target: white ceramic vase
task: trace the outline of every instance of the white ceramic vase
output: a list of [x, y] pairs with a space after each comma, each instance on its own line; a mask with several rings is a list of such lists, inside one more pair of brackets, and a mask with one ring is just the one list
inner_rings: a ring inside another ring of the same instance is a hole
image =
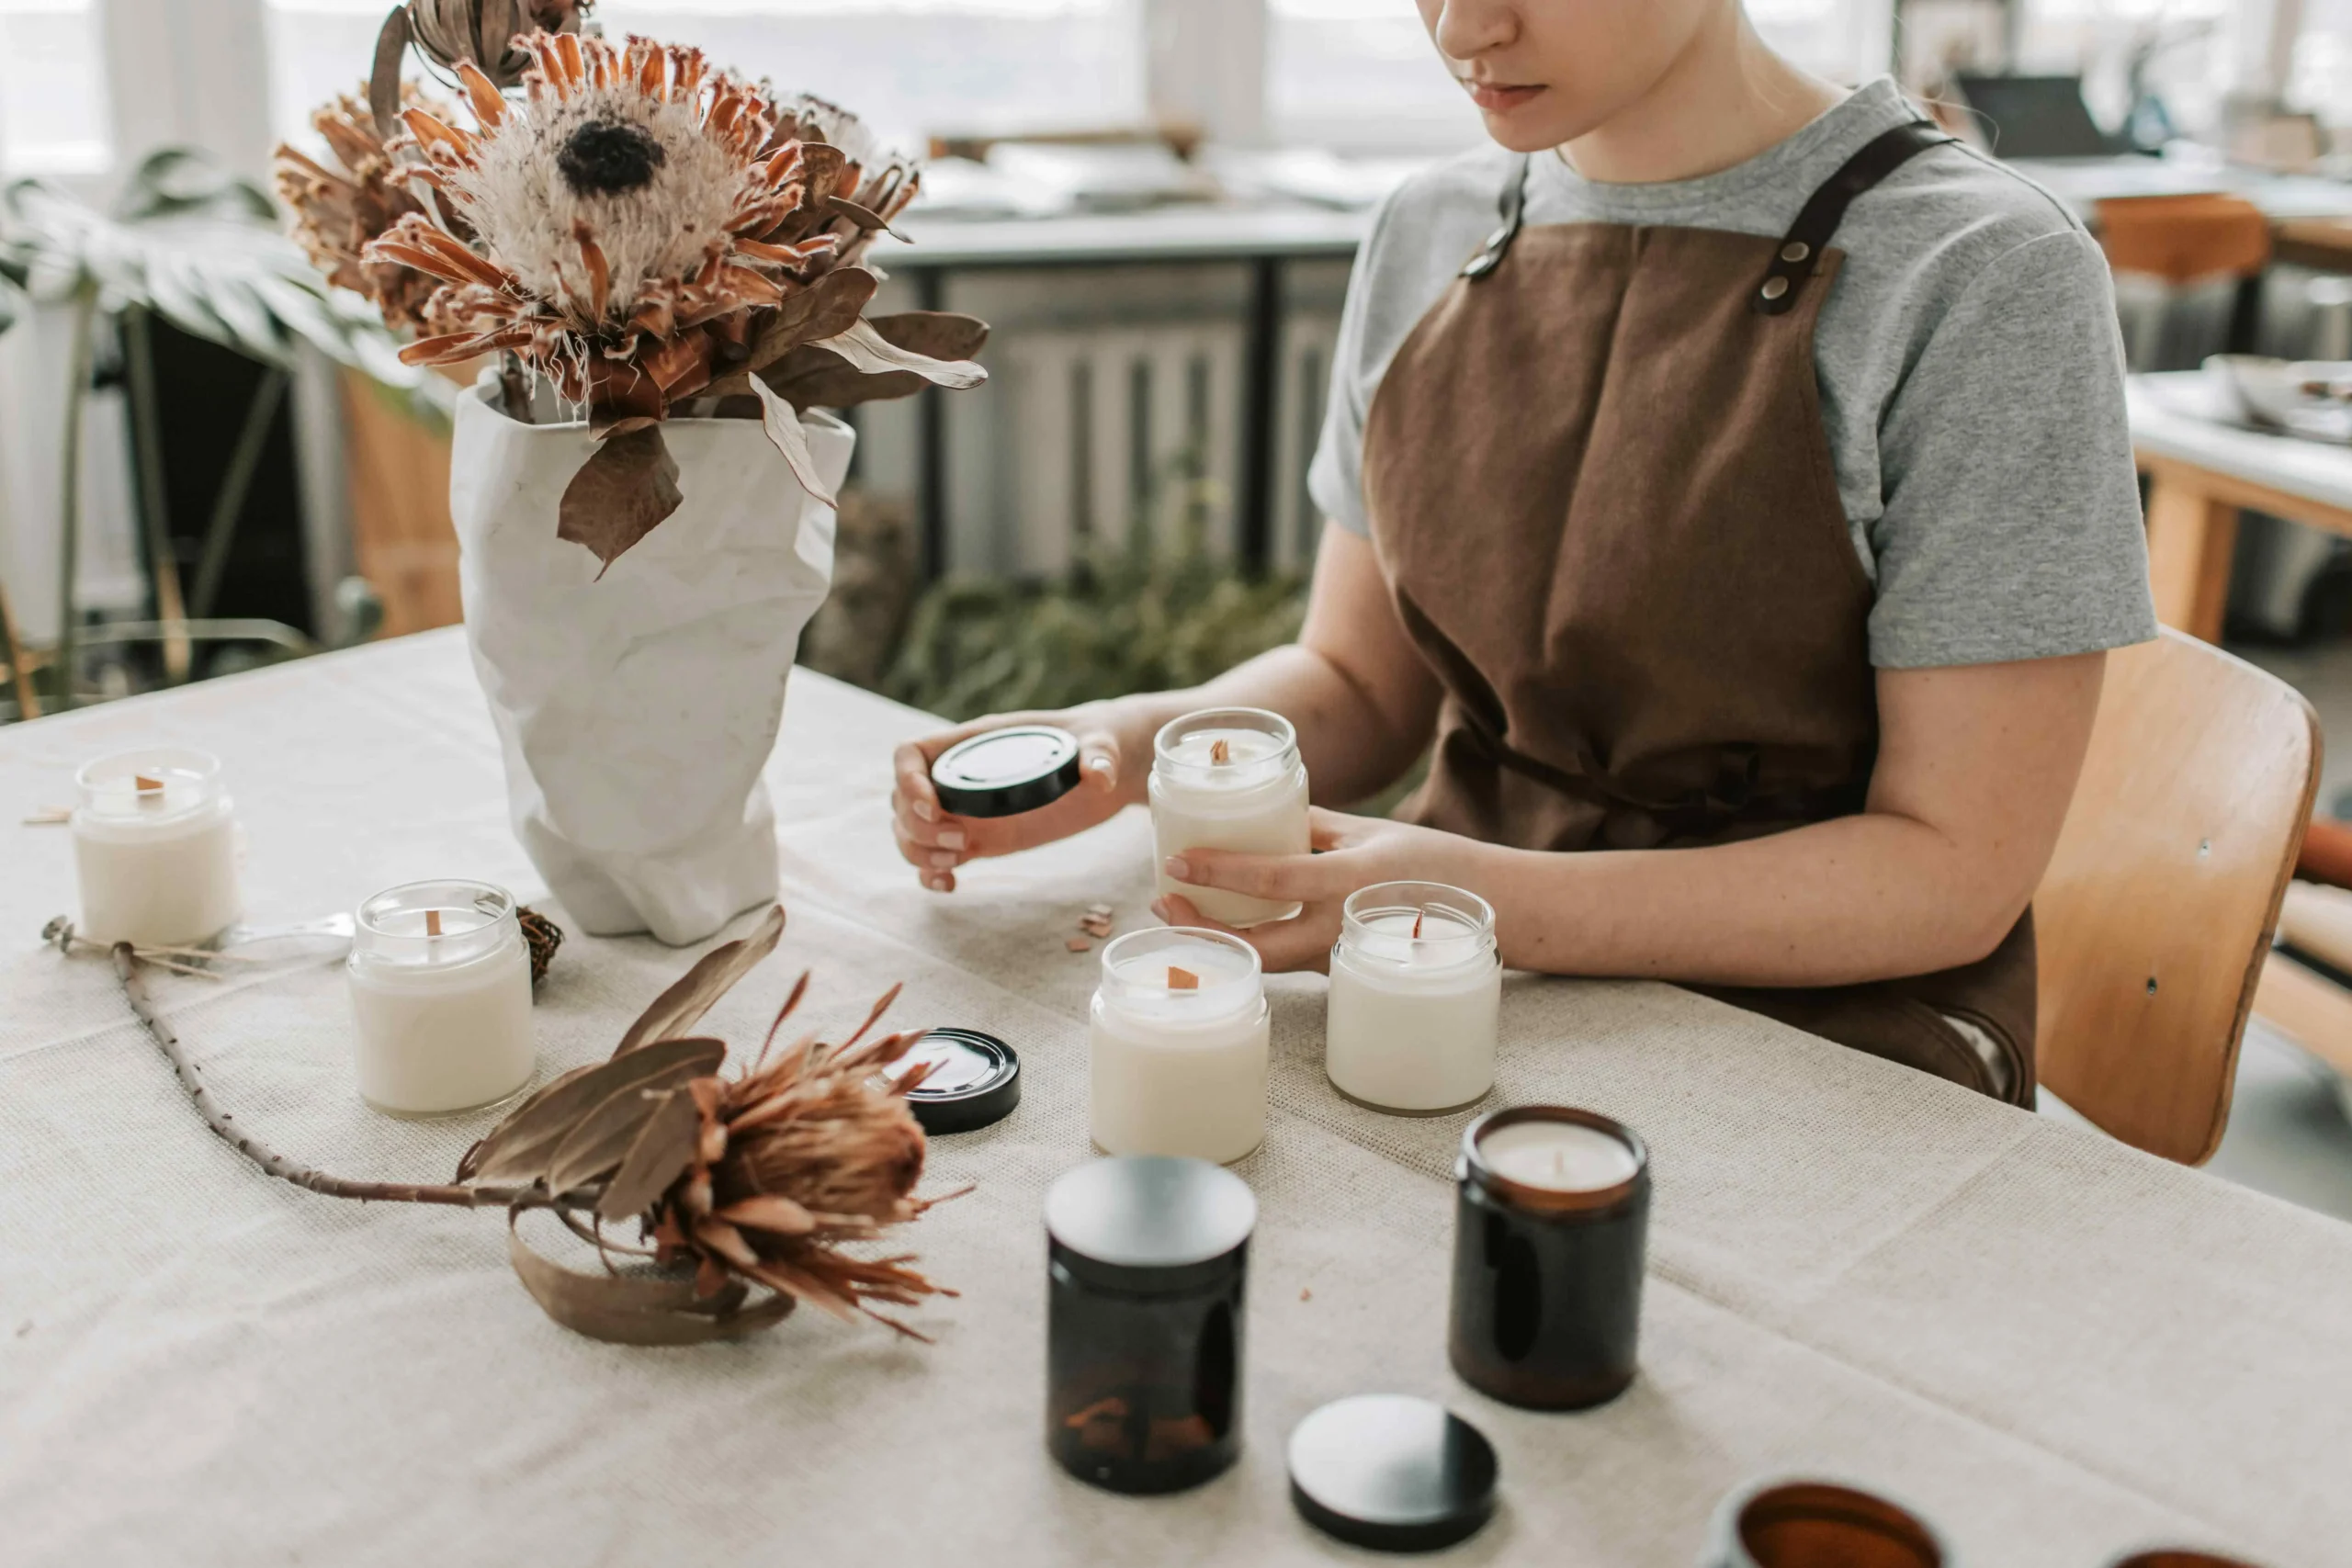
[[[525, 850], [563, 909], [590, 935], [646, 932], [674, 945], [708, 937], [737, 913], [777, 897], [779, 872], [773, 808], [761, 774], [779, 732], [786, 686], [801, 632], [829, 592], [834, 547], [835, 512], [803, 490], [757, 420], [673, 420], [662, 427], [684, 500], [673, 513], [602, 573], [592, 551], [557, 537], [560, 500], [594, 446], [583, 423], [525, 425], [496, 407], [492, 379], [458, 399], [451, 483], [468, 642], [502, 742], [512, 821]], [[855, 434], [837, 419], [811, 412], [801, 423], [820, 480], [836, 494], [848, 468]]]

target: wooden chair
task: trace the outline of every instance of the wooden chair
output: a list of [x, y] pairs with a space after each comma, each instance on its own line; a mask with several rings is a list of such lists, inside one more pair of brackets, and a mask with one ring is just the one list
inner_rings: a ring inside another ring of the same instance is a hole
[[2035, 905], [2040, 968], [2040, 1081], [2117, 1139], [2184, 1164], [2202, 1164], [2219, 1145], [2228, 1116], [2239, 1045], [2316, 789], [2321, 745], [2314, 714], [2293, 688], [2233, 656], [2166, 627], [2157, 641], [2110, 654], [2100, 710], [2077, 791]]

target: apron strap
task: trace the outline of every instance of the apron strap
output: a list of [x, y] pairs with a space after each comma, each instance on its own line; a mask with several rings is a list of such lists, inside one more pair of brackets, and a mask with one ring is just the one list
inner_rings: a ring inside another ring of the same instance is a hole
[[1461, 270], [1460, 276], [1475, 281], [1485, 277], [1499, 266], [1521, 227], [1526, 186], [1531, 158], [1526, 153], [1517, 156], [1515, 169], [1505, 186], [1499, 203], [1500, 223]]
[[1921, 152], [1958, 140], [1921, 119], [1895, 127], [1863, 146], [1810, 197], [1782, 240], [1772, 264], [1752, 300], [1752, 309], [1762, 315], [1780, 315], [1792, 309], [1815, 268], [1811, 265], [1834, 235], [1851, 202]]

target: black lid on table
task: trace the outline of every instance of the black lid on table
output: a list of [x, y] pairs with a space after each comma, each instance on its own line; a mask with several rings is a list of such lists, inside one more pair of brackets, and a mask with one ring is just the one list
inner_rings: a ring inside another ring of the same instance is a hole
[[927, 1134], [949, 1134], [976, 1130], [1003, 1119], [1020, 1102], [1020, 1064], [1016, 1054], [1002, 1040], [975, 1030], [944, 1027], [932, 1031], [916, 1043], [892, 1069], [899, 1075], [927, 1061], [935, 1064], [922, 1083], [905, 1096], [910, 1111]]
[[1050, 726], [1023, 725], [986, 732], [956, 744], [932, 763], [931, 777], [941, 805], [955, 815], [985, 818], [1017, 815], [1046, 806], [1078, 786], [1081, 776], [1079, 741], [1069, 732]]
[[1103, 1157], [1068, 1170], [1050, 1186], [1044, 1206], [1051, 1257], [1075, 1277], [1105, 1289], [1144, 1293], [1189, 1291], [1219, 1282], [1243, 1268], [1258, 1210], [1253, 1193], [1239, 1176], [1202, 1159], [1155, 1156]]
[[1402, 1395], [1371, 1394], [1336, 1400], [1315, 1410], [1293, 1429], [1287, 1459], [1294, 1506], [1311, 1524], [1343, 1541], [1376, 1550], [1416, 1552], [1448, 1547], [1477, 1532], [1493, 1514], [1499, 1465], [1493, 1447], [1478, 1429], [1432, 1401]]

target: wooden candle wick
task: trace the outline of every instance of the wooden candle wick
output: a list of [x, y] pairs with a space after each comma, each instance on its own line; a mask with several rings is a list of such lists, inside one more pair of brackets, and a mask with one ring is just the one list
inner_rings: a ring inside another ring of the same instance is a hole
[[1229, 740], [1220, 737], [1213, 742], [1210, 751], [1210, 761], [1212, 764], [1222, 765], [1229, 763], [1231, 760]]
[[1415, 921], [1409, 936], [1416, 941], [1422, 936], [1423, 923], [1427, 911], [1425, 906], [1422, 909], [1417, 910]]
[[442, 929], [441, 911], [436, 908], [430, 908], [425, 911], [425, 934], [429, 937], [440, 937], [443, 933]]
[[1170, 965], [1168, 970], [1168, 987], [1171, 991], [1182, 990], [1197, 990], [1201, 982], [1196, 975], [1181, 967]]

